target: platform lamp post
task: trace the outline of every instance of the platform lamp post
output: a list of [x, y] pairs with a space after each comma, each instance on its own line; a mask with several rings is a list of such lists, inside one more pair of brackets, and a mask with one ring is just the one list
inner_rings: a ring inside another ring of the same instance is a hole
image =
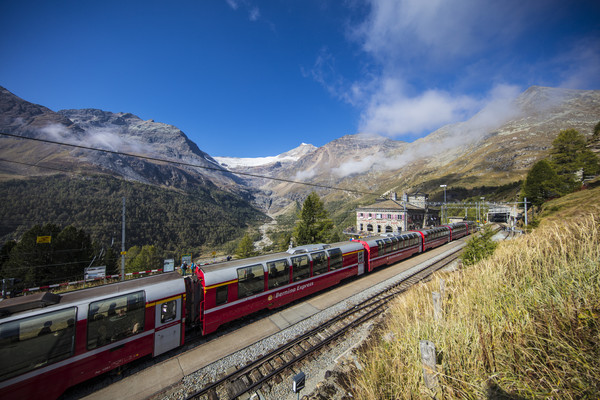
[[483, 208], [485, 201], [485, 197], [480, 197], [481, 201], [480, 211], [482, 220], [486, 220], [487, 220], [487, 216], [485, 216], [485, 219], [484, 218], [484, 212]]
[[447, 185], [445, 184], [440, 185], [444, 190], [444, 202], [442, 210], [442, 223], [444, 223], [445, 216], [446, 210], [446, 191]]

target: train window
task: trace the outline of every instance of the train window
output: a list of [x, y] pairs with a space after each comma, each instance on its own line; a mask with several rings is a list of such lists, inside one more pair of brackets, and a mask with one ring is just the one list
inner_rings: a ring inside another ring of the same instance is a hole
[[0, 324], [0, 381], [67, 358], [73, 355], [75, 340], [76, 307], [66, 309]]
[[243, 298], [264, 291], [264, 271], [262, 265], [261, 264], [250, 266], [237, 269], [238, 281], [238, 298]]
[[122, 339], [141, 332], [144, 326], [145, 306], [145, 293], [142, 291], [106, 299], [90, 303], [88, 312], [87, 335], [87, 349], [90, 350]]
[[343, 265], [342, 252], [340, 249], [331, 249], [327, 251], [330, 257], [330, 270], [340, 269]]
[[392, 243], [391, 239], [387, 238], [383, 241], [385, 241], [385, 249], [386, 254], [390, 253], [392, 250]]
[[221, 305], [227, 303], [228, 297], [228, 285], [224, 285], [216, 288], [216, 305]]
[[289, 284], [289, 265], [287, 259], [283, 259], [267, 263], [268, 275], [268, 288], [271, 289]]
[[177, 300], [173, 300], [160, 304], [161, 309], [161, 313], [160, 320], [161, 318], [161, 323], [166, 323], [175, 320], [177, 316]]
[[311, 254], [313, 261], [313, 276], [316, 275], [327, 272], [328, 270], [328, 261], [327, 257], [324, 252], [320, 252]]
[[378, 247], [378, 255], [381, 256], [385, 254], [385, 248], [383, 240], [376, 240], [376, 243]]
[[310, 275], [310, 267], [309, 260], [307, 255], [302, 255], [304, 256], [292, 257], [291, 259], [293, 267], [293, 281], [297, 281], [308, 278]]

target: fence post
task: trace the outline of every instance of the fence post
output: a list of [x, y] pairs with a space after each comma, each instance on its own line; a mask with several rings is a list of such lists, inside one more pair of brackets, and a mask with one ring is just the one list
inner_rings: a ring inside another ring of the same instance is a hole
[[436, 351], [434, 343], [427, 340], [420, 340], [420, 349], [423, 368], [423, 372], [425, 384], [432, 392], [437, 393], [438, 388], [439, 384], [438, 379], [436, 368]]
[[439, 292], [432, 292], [433, 305], [434, 309], [434, 320], [439, 323], [442, 318], [442, 309], [441, 305], [442, 301], [441, 296]]

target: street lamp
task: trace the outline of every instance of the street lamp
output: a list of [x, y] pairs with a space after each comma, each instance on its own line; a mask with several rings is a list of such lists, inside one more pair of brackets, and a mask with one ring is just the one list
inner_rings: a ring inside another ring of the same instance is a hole
[[446, 189], [447, 185], [443, 184], [444, 185], [440, 185], [440, 187], [444, 188], [444, 203], [446, 203]]
[[442, 224], [444, 221], [444, 216], [446, 209], [445, 211], [446, 199], [446, 189], [447, 185], [445, 184], [439, 186], [444, 189], [444, 203], [442, 215]]
[[485, 220], [484, 217], [483, 207], [485, 202], [485, 197], [480, 197], [481, 201], [480, 212], [480, 216], [482, 220]]

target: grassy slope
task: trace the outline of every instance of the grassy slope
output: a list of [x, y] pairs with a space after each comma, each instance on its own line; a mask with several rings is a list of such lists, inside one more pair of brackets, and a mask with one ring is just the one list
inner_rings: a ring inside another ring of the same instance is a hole
[[354, 397], [359, 399], [410, 398], [430, 398], [431, 393], [424, 383], [419, 348], [419, 340], [430, 340], [435, 344], [437, 353], [438, 398], [491, 398], [495, 399], [548, 398], [596, 398], [600, 390], [600, 221], [600, 188], [577, 193], [547, 203], [541, 213], [545, 218], [532, 233], [501, 244], [492, 257], [459, 273], [445, 273], [444, 323], [436, 323], [433, 319], [431, 292], [439, 290], [439, 280], [435, 279], [414, 289], [400, 300], [391, 310], [387, 326], [375, 334], [368, 349], [361, 354], [362, 371], [358, 371], [353, 379], [356, 389]]

